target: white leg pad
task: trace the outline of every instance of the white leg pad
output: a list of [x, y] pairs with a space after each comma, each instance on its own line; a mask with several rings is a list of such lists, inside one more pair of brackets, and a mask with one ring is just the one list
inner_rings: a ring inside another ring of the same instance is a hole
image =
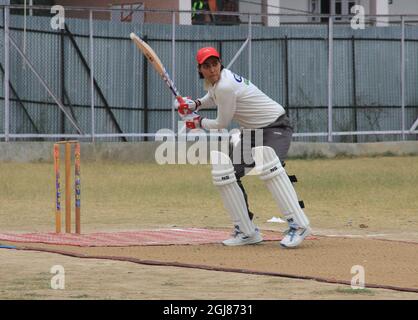
[[250, 220], [243, 193], [237, 183], [233, 165], [229, 157], [224, 153], [216, 151], [212, 151], [211, 153], [212, 175], [214, 184], [218, 189], [222, 198], [224, 205], [230, 216], [233, 222], [234, 226], [238, 226], [241, 231], [248, 236], [252, 235], [256, 232], [256, 228], [253, 222]]
[[284, 215], [290, 226], [293, 226], [305, 228], [309, 226], [309, 221], [299, 204], [297, 195], [287, 174], [274, 150], [270, 147], [264, 146], [252, 148], [252, 154], [255, 161], [257, 170], [260, 174], [260, 179], [264, 180], [268, 189], [272, 194], [279, 208]]

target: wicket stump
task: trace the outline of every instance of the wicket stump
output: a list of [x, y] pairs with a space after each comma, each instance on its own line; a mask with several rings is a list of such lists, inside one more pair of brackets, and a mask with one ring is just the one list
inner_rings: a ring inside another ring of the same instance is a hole
[[80, 145], [78, 141], [62, 141], [54, 144], [54, 165], [55, 175], [56, 197], [56, 212], [55, 210], [56, 233], [61, 233], [61, 223], [62, 219], [61, 212], [61, 199], [60, 166], [60, 146], [65, 144], [65, 233], [71, 233], [71, 150], [71, 146], [74, 145], [74, 157], [75, 167], [74, 171], [75, 181], [75, 215], [76, 233], [81, 235], [81, 223], [80, 200], [81, 193], [80, 184]]

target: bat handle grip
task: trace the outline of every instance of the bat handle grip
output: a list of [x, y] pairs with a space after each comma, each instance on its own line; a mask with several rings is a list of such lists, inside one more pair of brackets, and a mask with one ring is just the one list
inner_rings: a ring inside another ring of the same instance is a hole
[[184, 104], [185, 102], [182, 96], [176, 96], [177, 101], [181, 104]]

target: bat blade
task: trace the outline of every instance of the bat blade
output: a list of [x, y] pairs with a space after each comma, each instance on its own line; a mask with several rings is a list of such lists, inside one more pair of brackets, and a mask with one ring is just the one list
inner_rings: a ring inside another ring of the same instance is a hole
[[158, 56], [152, 48], [144, 41], [140, 38], [134, 33], [130, 33], [130, 37], [136, 45], [142, 52], [155, 69], [161, 76], [162, 77], [164, 77], [167, 72], [166, 71], [161, 61]]
[[178, 91], [161, 61], [158, 56], [152, 48], [143, 40], [134, 33], [130, 33], [130, 37], [138, 48], [144, 55], [154, 68], [160, 75], [166, 83], [174, 95], [180, 103], [185, 103], [182, 97]]
[[[177, 100], [180, 104], [184, 103], [184, 99], [179, 93], [164, 66], [158, 56], [152, 48], [143, 40], [134, 33], [130, 33], [130, 37], [133, 41], [137, 47], [144, 55], [158, 73], [163, 79], [166, 83]], [[181, 130], [182, 133], [186, 129], [185, 125]]]

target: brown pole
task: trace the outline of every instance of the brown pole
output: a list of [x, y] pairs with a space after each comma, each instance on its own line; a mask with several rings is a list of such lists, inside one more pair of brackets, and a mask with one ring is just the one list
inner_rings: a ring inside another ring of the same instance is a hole
[[75, 147], [75, 152], [74, 150], [75, 158], [75, 206], [76, 232], [77, 234], [81, 234], [81, 223], [80, 202], [81, 193], [80, 182], [80, 144], [76, 142]]
[[66, 208], [65, 206], [66, 214], [65, 222], [66, 224], [66, 233], [71, 233], [71, 143], [66, 143], [65, 146], [65, 194]]
[[55, 173], [56, 201], [55, 221], [56, 227], [56, 232], [57, 234], [61, 233], [61, 198], [60, 177], [60, 145], [58, 144], [54, 144], [54, 169]]

